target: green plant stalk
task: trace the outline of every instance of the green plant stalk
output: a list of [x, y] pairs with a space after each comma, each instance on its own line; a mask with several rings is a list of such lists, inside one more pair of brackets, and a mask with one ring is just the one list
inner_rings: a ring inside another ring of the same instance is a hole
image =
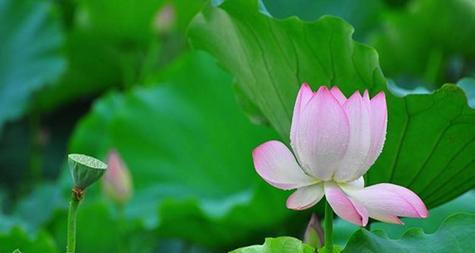
[[76, 243], [76, 229], [77, 211], [81, 198], [78, 194], [73, 191], [72, 193], [70, 202], [69, 207], [68, 217], [67, 234], [67, 240], [66, 253], [75, 253]]
[[42, 147], [40, 139], [40, 117], [39, 112], [33, 111], [29, 118], [29, 125], [32, 137], [30, 138], [31, 150], [30, 157], [30, 161], [29, 166], [30, 164], [31, 181], [30, 185], [33, 185], [41, 180], [41, 176], [42, 172], [41, 170], [42, 164]]
[[326, 201], [325, 206], [324, 228], [324, 244], [325, 252], [328, 253], [333, 253], [333, 211], [328, 201]]
[[119, 248], [119, 253], [128, 253], [128, 249], [124, 245], [128, 245], [127, 241], [128, 239], [126, 235], [126, 230], [123, 225], [126, 222], [125, 217], [124, 211], [125, 208], [123, 204], [117, 204], [118, 218], [118, 228], [117, 226], [119, 236], [119, 240], [118, 244]]

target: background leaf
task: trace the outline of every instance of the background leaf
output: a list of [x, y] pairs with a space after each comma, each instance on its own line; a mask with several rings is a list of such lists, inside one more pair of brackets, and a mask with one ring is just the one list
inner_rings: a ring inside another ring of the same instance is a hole
[[194, 46], [208, 51], [216, 57], [225, 68], [233, 74], [243, 91], [256, 105], [284, 140], [288, 141], [289, 130], [294, 100], [301, 83], [307, 82], [316, 88], [322, 85], [338, 85], [348, 97], [353, 91], [368, 89], [372, 95], [381, 90], [385, 91], [387, 97], [389, 118], [387, 138], [383, 152], [367, 176], [367, 183], [390, 182], [408, 187], [418, 193], [429, 207], [437, 206], [459, 195], [475, 186], [475, 164], [472, 155], [475, 151], [475, 111], [467, 106], [464, 92], [453, 85], [447, 85], [433, 94], [396, 97], [388, 91], [385, 79], [379, 66], [378, 57], [375, 50], [352, 40], [352, 27], [341, 19], [333, 17], [324, 17], [315, 22], [305, 23], [293, 17], [280, 21], [257, 12], [257, 2], [252, 0], [242, 1], [229, 0], [218, 7], [208, 7], [192, 22], [189, 34]]
[[407, 86], [412, 81], [433, 89], [446, 82], [455, 82], [465, 76], [475, 74], [475, 49], [472, 45], [475, 38], [475, 11], [472, 1], [458, 0], [447, 1], [439, 0], [413, 0], [405, 8], [389, 10], [386, 14], [381, 29], [375, 31], [373, 35], [373, 44], [380, 54], [381, 64], [387, 76], [409, 83], [398, 82], [403, 86]]
[[63, 39], [58, 18], [53, 11], [52, 1], [30, 1], [0, 0], [0, 7], [0, 90], [0, 131], [5, 121], [15, 119], [24, 113], [34, 93], [57, 79], [64, 69], [65, 61], [60, 52], [62, 45]]
[[95, 1], [79, 1], [74, 7], [74, 11], [70, 18], [71, 22], [66, 39], [66, 52], [69, 63], [68, 69], [56, 85], [50, 87], [39, 94], [38, 106], [44, 110], [49, 111], [54, 109], [61, 105], [81, 98], [95, 96], [111, 87], [127, 87], [136, 83], [140, 78], [149, 53], [157, 51], [160, 43], [158, 37], [153, 28], [154, 17], [160, 6], [160, 0], [146, 0], [139, 3], [130, 0], [108, 1], [101, 0]]

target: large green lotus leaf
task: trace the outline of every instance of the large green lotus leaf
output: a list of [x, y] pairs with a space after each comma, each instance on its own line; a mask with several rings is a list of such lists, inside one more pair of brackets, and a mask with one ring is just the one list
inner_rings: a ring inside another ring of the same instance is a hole
[[256, 104], [283, 138], [288, 139], [291, 118], [295, 96], [302, 82], [307, 82], [315, 86], [326, 84], [339, 84], [347, 94], [356, 89], [368, 88], [374, 93], [384, 88], [386, 82], [377, 62], [377, 56], [373, 49], [352, 41], [351, 36], [353, 28], [339, 18], [325, 17], [314, 23], [306, 23], [294, 17], [283, 20], [274, 19], [258, 12], [257, 1], [251, 0], [240, 1], [232, 0], [224, 2], [221, 6], [207, 8], [195, 18], [191, 24], [189, 33], [192, 45], [198, 48], [202, 48], [212, 53], [226, 69], [235, 75], [238, 84], [246, 95]]
[[277, 238], [266, 238], [266, 239], [263, 245], [258, 245], [241, 248], [230, 252], [231, 253], [312, 253], [316, 251], [310, 246], [303, 243], [299, 240], [291, 237], [279, 237]]
[[294, 18], [280, 20], [258, 13], [257, 1], [251, 0], [240, 1], [230, 0], [217, 7], [208, 7], [195, 18], [191, 25], [189, 33], [192, 44], [213, 54], [219, 61], [223, 67], [233, 74], [242, 91], [257, 107], [280, 134], [282, 139], [288, 141], [292, 112], [295, 98], [301, 83], [308, 82], [315, 89], [322, 85], [338, 85], [347, 96], [356, 90], [368, 89], [371, 95], [384, 90], [387, 96], [389, 120], [385, 146], [383, 152], [367, 175], [367, 183], [390, 182], [409, 187], [420, 195], [430, 208], [452, 199], [475, 186], [475, 164], [473, 157], [475, 150], [475, 111], [468, 106], [464, 92], [456, 86], [449, 84], [432, 94], [397, 97], [390, 93], [380, 68], [376, 51], [369, 47], [353, 41], [352, 37], [353, 28], [341, 19], [327, 16], [310, 23]]
[[53, 240], [47, 233], [41, 232], [37, 235], [32, 238], [27, 233], [22, 230], [18, 228], [13, 228], [7, 233], [0, 233], [0, 252], [11, 252], [19, 248], [22, 252], [29, 253], [57, 253], [59, 252], [56, 247]]
[[[380, 54], [381, 65], [387, 76], [397, 78], [424, 81], [428, 87], [433, 88], [447, 81], [454, 82], [465, 75], [467, 70], [471, 70], [469, 62], [475, 61], [475, 48], [472, 43], [475, 39], [475, 10], [473, 1], [459, 0], [446, 1], [440, 0], [413, 0], [405, 8], [392, 10], [385, 15], [385, 21], [381, 29], [375, 32], [373, 44]], [[473, 74], [473, 67], [471, 69]]]
[[285, 208], [286, 193], [269, 187], [258, 177], [253, 168], [251, 158], [251, 150], [264, 141], [275, 137], [274, 133], [268, 129], [250, 124], [235, 101], [231, 77], [218, 68], [211, 57], [203, 53], [193, 53], [180, 59], [159, 77], [164, 86], [138, 87], [125, 94], [112, 93], [98, 100], [91, 112], [80, 123], [73, 136], [70, 151], [88, 154], [102, 158], [111, 147], [117, 149], [131, 170], [136, 194], [125, 211], [128, 217], [145, 220], [147, 226], [156, 227], [159, 234], [179, 237], [210, 245], [224, 245], [246, 239], [250, 234], [259, 233], [284, 220], [292, 213]]
[[65, 62], [60, 52], [63, 40], [59, 21], [53, 10], [51, 1], [38, 1], [28, 0], [24, 1], [8, 0], [0, 0], [0, 96], [0, 130], [5, 121], [14, 119], [22, 115], [29, 104], [32, 94], [57, 79], [64, 69]]
[[475, 214], [456, 214], [446, 219], [437, 231], [431, 234], [424, 233], [422, 229], [413, 228], [407, 231], [400, 240], [391, 239], [382, 231], [372, 232], [362, 229], [357, 232], [353, 235], [345, 248], [342, 252], [366, 252], [370, 253], [403, 252], [411, 252], [426, 253], [441, 252], [462, 253], [475, 251], [475, 241], [472, 239], [475, 232]]

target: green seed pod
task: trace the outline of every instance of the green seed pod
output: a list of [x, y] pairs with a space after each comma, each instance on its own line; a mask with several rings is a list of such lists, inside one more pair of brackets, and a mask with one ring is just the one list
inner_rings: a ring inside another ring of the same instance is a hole
[[73, 178], [74, 187], [84, 190], [90, 185], [97, 181], [105, 172], [107, 168], [107, 165], [101, 161], [93, 157], [85, 155], [79, 154], [68, 154], [68, 162], [72, 178]]

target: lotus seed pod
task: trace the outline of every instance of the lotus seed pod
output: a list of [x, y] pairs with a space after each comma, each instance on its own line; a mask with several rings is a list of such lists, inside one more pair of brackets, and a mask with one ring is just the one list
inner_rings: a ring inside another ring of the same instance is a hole
[[73, 179], [74, 187], [79, 189], [84, 190], [89, 186], [101, 178], [101, 177], [106, 171], [107, 165], [101, 161], [93, 157], [85, 155], [79, 154], [69, 154], [68, 157], [68, 162], [71, 175]]

